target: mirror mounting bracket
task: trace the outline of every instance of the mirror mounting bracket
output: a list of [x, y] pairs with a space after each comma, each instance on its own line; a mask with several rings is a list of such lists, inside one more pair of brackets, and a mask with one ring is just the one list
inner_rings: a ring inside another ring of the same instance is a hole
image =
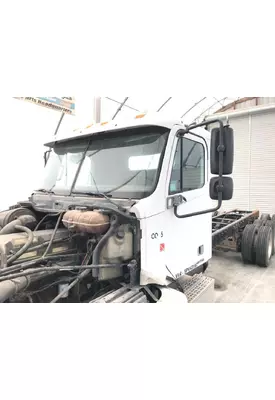
[[178, 207], [183, 204], [188, 202], [187, 201], [187, 199], [182, 195], [181, 194], [177, 195], [168, 197], [167, 202], [167, 208], [170, 209], [175, 208], [173, 207]]

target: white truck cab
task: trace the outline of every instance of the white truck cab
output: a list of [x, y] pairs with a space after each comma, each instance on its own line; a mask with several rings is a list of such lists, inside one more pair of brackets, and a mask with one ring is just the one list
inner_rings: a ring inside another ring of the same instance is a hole
[[[52, 290], [57, 291], [53, 302], [64, 300], [72, 301], [133, 302], [146, 302], [185, 301], [186, 297], [182, 292], [183, 278], [204, 271], [212, 255], [212, 213], [220, 209], [223, 201], [231, 199], [233, 194], [233, 181], [229, 176], [233, 169], [233, 130], [218, 120], [187, 126], [181, 121], [161, 120], [159, 115], [146, 115], [142, 114], [129, 121], [103, 123], [90, 126], [64, 137], [56, 137], [46, 145], [49, 149], [45, 154], [45, 173], [40, 186], [33, 193], [27, 202], [20, 203], [5, 213], [0, 214], [0, 249], [3, 270], [0, 274], [0, 300], [9, 298], [30, 286], [30, 282], [39, 287], [51, 273]], [[73, 279], [69, 271], [78, 271], [77, 277]], [[28, 240], [17, 230], [29, 233]], [[50, 289], [46, 294], [48, 302], [51, 295]], [[217, 200], [217, 206], [213, 207], [213, 200]], [[214, 123], [212, 131], [206, 130]], [[39, 253], [45, 247], [45, 252]]]
[[[91, 149], [84, 162], [77, 183], [83, 177], [84, 181], [88, 175], [90, 180], [82, 191], [101, 192], [111, 195], [114, 202], [129, 199], [135, 204], [129, 210], [140, 222], [140, 240], [141, 268], [140, 281], [141, 285], [156, 284], [167, 285], [167, 275], [180, 276], [189, 271], [196, 270], [206, 264], [212, 258], [212, 213], [204, 210], [211, 210], [213, 202], [210, 196], [210, 182], [212, 178], [210, 161], [211, 151], [211, 134], [206, 128], [207, 124], [190, 129], [180, 120], [162, 120], [158, 114], [152, 115], [141, 114], [131, 121], [118, 122], [114, 121], [92, 125], [82, 130], [75, 131], [70, 138], [74, 140], [91, 140]], [[56, 144], [67, 143], [70, 137], [59, 138]], [[53, 187], [47, 187], [56, 192], [57, 186]], [[175, 204], [178, 200], [179, 204], [175, 213]], [[186, 216], [190, 214], [190, 218], [178, 218]], [[49, 143], [50, 147], [55, 143]]]

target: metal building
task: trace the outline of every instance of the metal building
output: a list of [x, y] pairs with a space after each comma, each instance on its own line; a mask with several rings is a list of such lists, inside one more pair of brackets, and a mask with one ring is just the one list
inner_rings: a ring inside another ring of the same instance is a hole
[[260, 209], [261, 212], [275, 213], [275, 97], [247, 97], [236, 101], [224, 107], [215, 113], [215, 117], [223, 119], [228, 119], [235, 132], [235, 156], [234, 179], [235, 188], [233, 201], [226, 202], [226, 210], [240, 208], [249, 210]]

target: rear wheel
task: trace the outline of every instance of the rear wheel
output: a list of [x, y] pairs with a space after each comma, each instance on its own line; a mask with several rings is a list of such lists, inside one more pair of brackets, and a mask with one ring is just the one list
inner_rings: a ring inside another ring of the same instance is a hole
[[256, 242], [256, 264], [262, 267], [268, 267], [270, 264], [273, 248], [273, 235], [272, 228], [269, 226], [263, 226], [259, 228], [259, 230]]
[[266, 226], [267, 226], [271, 227], [272, 231], [272, 239], [273, 243], [272, 250], [272, 255], [274, 255], [275, 253], [275, 222], [274, 222], [271, 220], [266, 222]]
[[265, 222], [269, 220], [271, 220], [271, 218], [270, 214], [265, 213], [261, 215], [260, 220], [265, 221]]
[[258, 227], [254, 225], [251, 224], [246, 226], [243, 232], [242, 239], [242, 243], [241, 247], [242, 257], [244, 263], [249, 264], [247, 263], [254, 264], [255, 262], [255, 258], [254, 243], [256, 232], [257, 234]]
[[258, 219], [254, 221], [253, 225], [258, 227], [258, 228], [262, 226], [264, 223], [264, 221], [260, 219]]
[[209, 262], [205, 262], [207, 263], [203, 264], [203, 273], [205, 273], [209, 266]]

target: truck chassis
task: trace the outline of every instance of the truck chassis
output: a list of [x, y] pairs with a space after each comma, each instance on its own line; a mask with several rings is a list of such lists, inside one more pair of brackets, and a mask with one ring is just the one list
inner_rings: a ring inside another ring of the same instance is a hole
[[253, 224], [255, 220], [259, 218], [260, 213], [257, 211], [252, 212], [250, 211], [234, 210], [229, 212], [218, 215], [213, 216], [212, 221], [212, 240], [213, 248], [218, 250], [229, 251], [241, 252], [242, 235], [245, 228], [248, 224]]

